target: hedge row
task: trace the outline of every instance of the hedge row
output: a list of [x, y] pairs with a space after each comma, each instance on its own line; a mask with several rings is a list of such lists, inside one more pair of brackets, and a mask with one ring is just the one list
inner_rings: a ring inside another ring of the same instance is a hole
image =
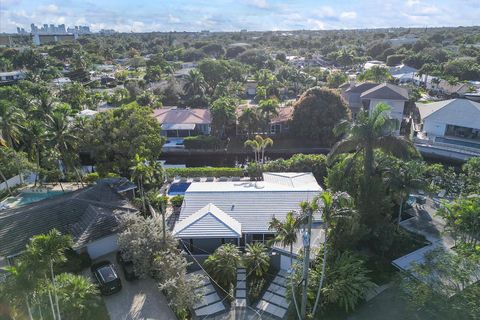
[[186, 178], [203, 177], [243, 177], [244, 175], [243, 169], [239, 168], [225, 167], [197, 167], [199, 168], [193, 167], [195, 168], [169, 168], [165, 170], [169, 178], [172, 178], [178, 176]]
[[188, 137], [184, 138], [184, 145], [186, 149], [217, 149], [221, 147], [221, 140], [214, 136], [205, 136], [199, 135], [201, 136], [196, 136]]

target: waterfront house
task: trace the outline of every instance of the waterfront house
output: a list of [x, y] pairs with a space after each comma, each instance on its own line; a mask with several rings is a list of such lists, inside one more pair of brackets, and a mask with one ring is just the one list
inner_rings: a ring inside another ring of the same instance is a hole
[[165, 107], [163, 108], [158, 108], [154, 110], [154, 117], [158, 120], [161, 125], [162, 130], [161, 133], [164, 136], [174, 138], [180, 138], [198, 135], [210, 135], [212, 118], [209, 109], [182, 108], [174, 107]]
[[416, 131], [415, 145], [424, 153], [436, 155], [456, 159], [465, 160], [473, 156], [480, 156], [480, 103], [468, 99], [456, 98], [437, 102], [416, 104], [420, 115], [420, 122]]
[[96, 185], [48, 198], [19, 207], [0, 211], [0, 266], [9, 264], [13, 261], [14, 257], [22, 253], [26, 245], [33, 236], [46, 233], [55, 228], [63, 234], [68, 234], [72, 236], [74, 249], [79, 252], [87, 252], [93, 259], [118, 250], [117, 239], [117, 233], [120, 227], [119, 220], [120, 216], [127, 213], [137, 211], [121, 193], [125, 192], [135, 187], [128, 183], [124, 184], [122, 179], [108, 179], [104, 182], [101, 181]]
[[[173, 229], [173, 235], [181, 240], [184, 246], [195, 254], [209, 254], [224, 243], [232, 243], [241, 247], [253, 242], [265, 242], [274, 238], [274, 232], [269, 229], [269, 224], [273, 217], [283, 220], [289, 211], [300, 211], [300, 202], [313, 200], [322, 190], [312, 173], [304, 173], [289, 172], [285, 173], [263, 173], [263, 181], [195, 182], [191, 183], [184, 195], [184, 200], [178, 220]], [[289, 257], [283, 257], [283, 265], [288, 263]]]

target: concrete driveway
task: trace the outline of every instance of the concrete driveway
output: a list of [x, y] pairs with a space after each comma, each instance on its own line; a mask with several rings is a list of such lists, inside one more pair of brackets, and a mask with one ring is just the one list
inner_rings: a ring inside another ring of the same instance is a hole
[[111, 320], [176, 320], [177, 319], [174, 313], [169, 307], [165, 296], [159, 291], [155, 282], [153, 279], [145, 279], [130, 281], [126, 281], [122, 269], [117, 263], [115, 258], [115, 254], [111, 254], [95, 260], [95, 262], [103, 260], [108, 260], [115, 265], [122, 281], [122, 290], [110, 296], [103, 296]]

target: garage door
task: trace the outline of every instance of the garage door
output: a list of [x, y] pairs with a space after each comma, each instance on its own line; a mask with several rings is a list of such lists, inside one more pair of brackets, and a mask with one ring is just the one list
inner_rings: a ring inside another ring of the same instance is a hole
[[91, 243], [87, 245], [87, 251], [91, 259], [95, 259], [99, 257], [118, 250], [118, 246], [117, 241], [118, 236], [116, 235], [111, 235], [113, 236], [106, 237]]

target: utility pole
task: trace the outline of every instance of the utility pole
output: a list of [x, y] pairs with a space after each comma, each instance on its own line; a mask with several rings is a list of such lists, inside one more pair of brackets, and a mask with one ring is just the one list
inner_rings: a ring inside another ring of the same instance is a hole
[[310, 241], [311, 237], [312, 217], [313, 212], [311, 207], [309, 203], [309, 208], [307, 209], [308, 219], [307, 226], [307, 230], [304, 230], [303, 235], [304, 255], [302, 280], [303, 286], [301, 305], [301, 320], [306, 320], [307, 291], [308, 287], [308, 275], [310, 260]]

